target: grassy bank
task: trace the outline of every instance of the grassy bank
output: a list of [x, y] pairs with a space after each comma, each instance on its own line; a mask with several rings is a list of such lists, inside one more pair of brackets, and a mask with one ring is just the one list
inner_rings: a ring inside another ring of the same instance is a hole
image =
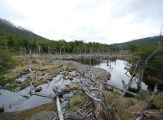
[[14, 76], [13, 78], [9, 78], [4, 75], [9, 71], [9, 70], [14, 68], [14, 67], [20, 63], [21, 62], [13, 58], [13, 56], [14, 54], [15, 56], [14, 51], [9, 50], [0, 48], [0, 85], [3, 86], [7, 83], [13, 83], [15, 80]]

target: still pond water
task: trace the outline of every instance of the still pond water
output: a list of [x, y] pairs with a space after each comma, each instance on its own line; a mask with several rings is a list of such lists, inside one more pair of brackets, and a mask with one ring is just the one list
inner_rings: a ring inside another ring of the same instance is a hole
[[[114, 61], [109, 61], [107, 66], [107, 61], [105, 60], [96, 65], [93, 66], [96, 67], [101, 68], [106, 70], [111, 74], [111, 78], [108, 82], [108, 83], [117, 87], [123, 89], [122, 79], [126, 84], [129, 82], [130, 77], [131, 77], [129, 73], [126, 74], [128, 75], [124, 74], [128, 71], [124, 68], [128, 68], [130, 65], [127, 61], [118, 59]], [[142, 89], [147, 89], [147, 87], [143, 82], [142, 85]], [[135, 88], [136, 88], [136, 82], [133, 82], [132, 87]]]
[[[3, 105], [5, 110], [5, 112], [12, 112], [24, 110], [39, 106], [40, 105], [52, 102], [54, 101], [50, 98], [42, 97], [33, 95], [28, 98], [21, 97], [23, 96], [21, 95], [25, 95], [29, 96], [29, 93], [30, 87], [28, 87], [18, 92], [12, 92], [7, 90], [1, 89], [0, 92], [0, 105]], [[111, 61], [109, 62], [109, 66], [107, 65], [107, 61], [105, 60], [95, 65], [92, 66], [97, 67], [98, 67], [106, 70], [111, 73], [111, 80], [108, 81], [109, 84], [115, 85], [115, 86], [123, 89], [122, 79], [127, 84], [130, 78], [129, 72], [128, 75], [125, 74], [126, 72], [125, 68], [130, 65], [126, 62], [128, 61], [121, 60]], [[42, 91], [39, 93], [44, 94], [51, 94], [53, 95], [52, 89], [54, 85], [58, 85], [62, 83], [60, 83], [55, 82], [62, 76], [60, 75], [59, 75], [54, 78], [53, 79], [50, 83], [45, 83], [47, 84], [39, 85], [43, 88]], [[70, 84], [70, 81], [68, 80], [64, 80], [64, 85], [66, 85]], [[146, 89], [147, 86], [144, 84], [142, 84], [143, 87], [141, 88]], [[135, 84], [134, 82], [132, 87], [136, 87], [136, 82]]]

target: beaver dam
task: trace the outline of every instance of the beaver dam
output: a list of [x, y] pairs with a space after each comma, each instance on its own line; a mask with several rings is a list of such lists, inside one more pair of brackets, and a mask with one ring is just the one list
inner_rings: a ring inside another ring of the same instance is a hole
[[[95, 119], [104, 120], [124, 120], [128, 119], [129, 120], [140, 119], [144, 118], [144, 115], [149, 119], [157, 118], [162, 119], [162, 98], [163, 94], [159, 93], [156, 98], [152, 104], [152, 110], [149, 111], [148, 108], [143, 107], [145, 103], [148, 103], [147, 99], [151, 99], [151, 95], [156, 94], [152, 92], [149, 93], [146, 85], [142, 82], [140, 92], [137, 91], [138, 78], [130, 74], [129, 70], [131, 66], [127, 61], [118, 59], [113, 61], [109, 60], [102, 60], [95, 65], [91, 66], [82, 64], [78, 62], [63, 60], [46, 59], [30, 58], [24, 58], [22, 64], [9, 71], [6, 77], [11, 78], [15, 78], [15, 83], [8, 83], [4, 86], [1, 86], [0, 93], [0, 120], [53, 120], [58, 119], [62, 120], [64, 119], [75, 120], [82, 119], [97, 120]], [[126, 90], [128, 83], [131, 79], [134, 79], [129, 89]], [[13, 88], [15, 89], [9, 90], [6, 89]]]

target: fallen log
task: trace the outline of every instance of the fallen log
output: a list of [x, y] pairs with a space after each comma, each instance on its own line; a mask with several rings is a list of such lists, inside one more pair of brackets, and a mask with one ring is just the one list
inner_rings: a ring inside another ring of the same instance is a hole
[[[107, 90], [109, 88], [107, 86], [109, 86], [122, 92], [124, 92], [124, 90], [114, 86], [106, 83], [105, 84], [107, 85], [105, 86]], [[126, 93], [131, 95], [135, 97], [139, 97], [139, 95], [130, 91], [126, 91]]]
[[[64, 120], [63, 114], [61, 108], [60, 101], [58, 95], [57, 95], [56, 99], [57, 111], [59, 119], [60, 120]], [[54, 120], [55, 120], [55, 119], [54, 118]]]
[[[53, 91], [56, 95], [56, 102], [57, 108], [57, 112], [59, 119], [60, 120], [64, 120], [63, 114], [61, 108], [60, 100], [59, 97], [59, 93], [61, 89], [61, 85], [58, 90], [58, 87], [53, 88]], [[55, 120], [55, 119], [54, 118], [54, 120]]]

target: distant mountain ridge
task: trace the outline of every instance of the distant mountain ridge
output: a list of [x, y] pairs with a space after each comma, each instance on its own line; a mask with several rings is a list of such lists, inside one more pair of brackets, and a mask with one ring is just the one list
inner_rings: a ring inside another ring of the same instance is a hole
[[21, 27], [18, 27], [7, 21], [3, 19], [0, 19], [0, 48], [12, 50], [10, 49], [16, 50], [18, 54], [21, 50], [25, 54], [31, 53], [29, 54], [36, 53], [36, 52], [40, 54], [41, 53], [66, 53], [64, 52], [71, 53], [89, 53], [92, 51], [96, 52], [98, 51], [103, 52], [107, 52], [109, 45], [105, 44], [101, 44], [96, 42], [92, 42], [86, 43], [84, 41], [80, 40], [76, 40], [68, 42], [63, 39], [61, 40], [50, 40], [40, 36], [32, 32]]
[[30, 38], [47, 39], [45, 38], [40, 36], [35, 34], [36, 33], [30, 32], [32, 31], [26, 30], [26, 29], [19, 26], [20, 27], [18, 27], [14, 25], [10, 22], [6, 20], [0, 18], [0, 35], [1, 35], [5, 36], [3, 35], [12, 36], [23, 37]]
[[[141, 44], [148, 45], [157, 45], [158, 41], [160, 41], [160, 36], [155, 36], [138, 39], [122, 43], [113, 44], [109, 45], [97, 43], [93, 43], [95, 44], [93, 46], [92, 43], [84, 43], [83, 41], [69, 42], [63, 41], [65, 40], [59, 41], [52, 41], [36, 34], [19, 26], [20, 27], [18, 27], [14, 25], [10, 22], [6, 20], [0, 18], [0, 42], [1, 46], [7, 45], [13, 46], [16, 48], [22, 46], [26, 46], [26, 49], [30, 47], [33, 49], [34, 49], [39, 46], [41, 46], [44, 51], [47, 51], [48, 47], [50, 46], [55, 49], [55, 48], [59, 51], [61, 47], [65, 47], [66, 50], [70, 52], [75, 51], [77, 51], [74, 49], [82, 49], [82, 51], [85, 51], [85, 46], [87, 46], [87, 51], [90, 51], [90, 49], [94, 48], [94, 51], [98, 51], [98, 49], [100, 49], [103, 51], [108, 52], [108, 48], [111, 47], [116, 51], [117, 50], [122, 49], [127, 50], [131, 48], [128, 48], [132, 46], [129, 46], [133, 44], [136, 45], [143, 45]], [[81, 44], [78, 44], [79, 43]], [[98, 48], [97, 47], [98, 45]]]
[[134, 40], [126, 42], [121, 43], [117, 43], [110, 45], [116, 47], [117, 47], [121, 49], [128, 49], [128, 46], [132, 44], [142, 45], [140, 44], [149, 45], [157, 45], [160, 40], [161, 40], [160, 36], [150, 36], [152, 37], [148, 37]]
[[128, 41], [131, 42], [135, 43], [148, 44], [153, 44], [154, 42], [154, 44], [159, 42], [161, 38], [159, 37], [161, 36], [150, 36], [152, 37], [148, 37], [134, 40], [132, 41]]

